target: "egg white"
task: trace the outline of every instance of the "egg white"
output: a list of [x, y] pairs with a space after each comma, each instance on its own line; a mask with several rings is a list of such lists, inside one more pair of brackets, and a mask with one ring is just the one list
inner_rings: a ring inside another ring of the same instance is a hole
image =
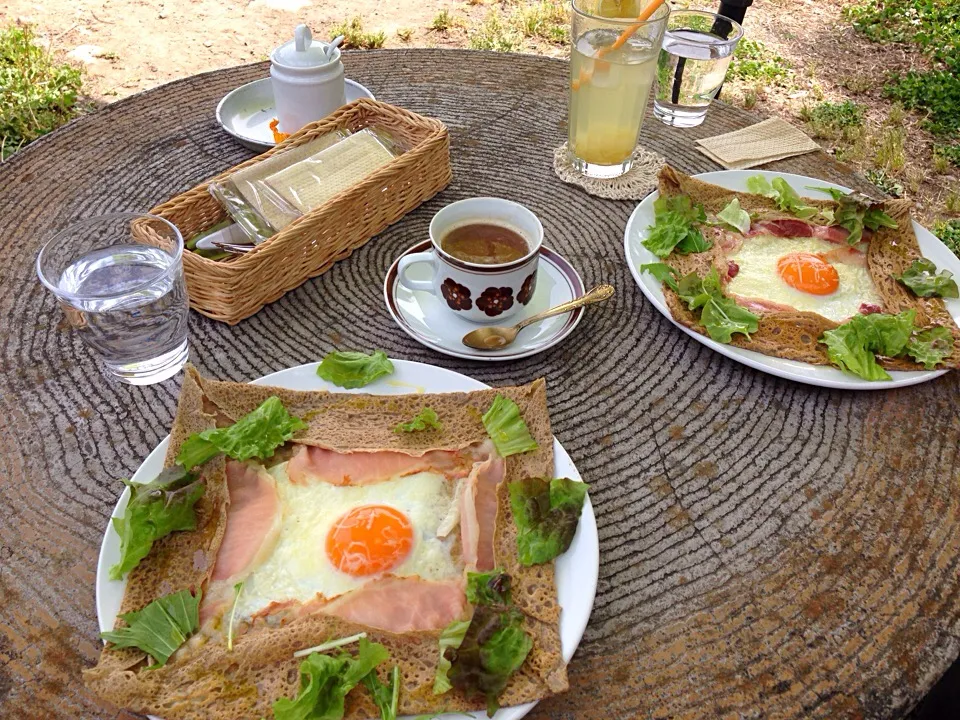
[[274, 602], [293, 601], [308, 602], [320, 594], [329, 600], [361, 586], [377, 576], [353, 577], [336, 569], [326, 555], [325, 544], [330, 527], [344, 514], [355, 507], [373, 504], [390, 506], [404, 513], [413, 528], [414, 542], [408, 557], [389, 573], [399, 576], [417, 575], [429, 581], [461, 576], [463, 569], [462, 560], [451, 555], [456, 532], [443, 539], [437, 537], [437, 530], [454, 507], [456, 486], [439, 474], [424, 472], [365, 486], [336, 486], [322, 482], [303, 485], [290, 483], [284, 463], [268, 470], [276, 480], [283, 515], [280, 534], [273, 552], [245, 581], [237, 608], [238, 617], [249, 617]]
[[861, 303], [883, 304], [867, 268], [837, 261], [831, 262], [839, 277], [838, 289], [829, 295], [813, 295], [793, 288], [781, 278], [777, 270], [777, 263], [783, 256], [793, 253], [826, 253], [837, 249], [838, 245], [819, 238], [786, 238], [766, 235], [745, 238], [739, 250], [726, 257], [739, 265], [739, 272], [726, 286], [726, 292], [748, 298], [761, 299], [789, 306], [797, 310], [813, 312], [839, 323], [859, 313]]

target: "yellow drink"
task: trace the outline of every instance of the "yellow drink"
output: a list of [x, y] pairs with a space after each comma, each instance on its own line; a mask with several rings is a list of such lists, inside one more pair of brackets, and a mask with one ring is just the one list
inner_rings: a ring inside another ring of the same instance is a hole
[[[615, 177], [629, 171], [656, 71], [656, 65], [667, 11], [655, 13], [657, 20], [646, 24], [617, 49], [609, 49], [631, 21], [596, 16], [580, 7], [575, 0], [571, 55], [571, 76], [569, 103], [568, 144], [576, 168], [586, 175], [596, 177]], [[635, 7], [623, 10], [611, 6], [620, 4], [608, 0], [601, 9], [594, 6], [590, 10], [607, 12], [616, 11], [634, 13]]]

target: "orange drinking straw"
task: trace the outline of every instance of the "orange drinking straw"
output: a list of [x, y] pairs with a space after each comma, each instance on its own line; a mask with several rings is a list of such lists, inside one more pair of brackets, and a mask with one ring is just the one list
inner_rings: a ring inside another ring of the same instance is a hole
[[[596, 56], [596, 60], [600, 60], [608, 53], [618, 49], [624, 45], [629, 39], [657, 10], [666, 0], [653, 0], [637, 17], [634, 24], [632, 24], [623, 31], [612, 45], [599, 50]], [[578, 90], [581, 85], [591, 79], [593, 73], [582, 69], [578, 78], [571, 81], [571, 86], [573, 90]]]

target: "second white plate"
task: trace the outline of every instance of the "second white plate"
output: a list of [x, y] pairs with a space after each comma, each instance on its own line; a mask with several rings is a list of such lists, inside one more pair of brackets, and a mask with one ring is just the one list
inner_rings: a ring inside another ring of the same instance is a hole
[[[640, 273], [640, 265], [661, 260], [641, 244], [647, 235], [647, 228], [654, 223], [653, 203], [660, 194], [655, 191], [641, 202], [628, 220], [624, 240], [626, 259], [632, 274], [640, 289], [657, 310], [692, 338], [723, 355], [755, 369], [788, 379], [822, 387], [861, 390], [889, 389], [922, 383], [943, 375], [947, 370], [905, 372], [891, 371], [892, 381], [869, 381], [843, 372], [835, 367], [819, 366], [775, 357], [717, 342], [674, 321], [665, 301], [661, 283], [648, 273]], [[733, 170], [698, 174], [693, 177], [736, 191], [747, 192], [746, 179], [759, 173], [769, 178], [782, 177], [801, 195], [817, 199], [830, 199], [827, 193], [810, 190], [809, 186], [826, 186], [849, 192], [848, 188], [830, 182], [793, 174], [754, 170]], [[914, 221], [913, 225], [922, 255], [935, 263], [938, 268], [947, 270], [960, 277], [960, 260], [930, 232]], [[946, 307], [956, 322], [960, 323], [960, 300], [946, 299]]]

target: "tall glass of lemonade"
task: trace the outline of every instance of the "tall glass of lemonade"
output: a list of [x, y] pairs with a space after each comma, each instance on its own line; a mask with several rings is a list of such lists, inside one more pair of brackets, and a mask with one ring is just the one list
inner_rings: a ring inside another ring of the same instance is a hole
[[601, 178], [617, 177], [629, 171], [656, 71], [657, 59], [670, 11], [667, 3], [663, 3], [646, 22], [636, 24], [635, 19], [651, 0], [573, 0], [571, 40], [571, 74], [569, 102], [569, 147], [575, 168], [587, 176]]

